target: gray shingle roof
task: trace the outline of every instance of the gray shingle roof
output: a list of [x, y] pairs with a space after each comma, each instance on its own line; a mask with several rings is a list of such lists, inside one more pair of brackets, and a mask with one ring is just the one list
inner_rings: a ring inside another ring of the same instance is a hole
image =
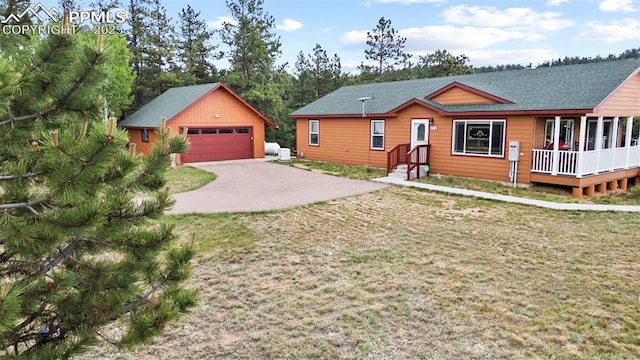
[[[290, 117], [301, 117], [307, 115], [343, 115], [362, 114], [362, 105], [358, 98], [373, 96], [373, 99], [365, 101], [365, 111], [369, 114], [384, 114], [414, 99], [427, 103], [446, 112], [479, 112], [593, 109], [599, 104], [640, 67], [640, 59], [624, 60], [574, 65], [463, 75], [382, 83], [376, 83], [343, 87], [291, 113]], [[509, 101], [509, 104], [440, 105], [424, 98], [432, 94], [454, 82], [462, 84]]]
[[156, 98], [122, 121], [118, 125], [124, 127], [135, 127], [156, 128], [160, 126], [163, 118], [169, 120], [194, 102], [219, 85], [219, 83], [206, 84], [173, 88], [169, 89]]

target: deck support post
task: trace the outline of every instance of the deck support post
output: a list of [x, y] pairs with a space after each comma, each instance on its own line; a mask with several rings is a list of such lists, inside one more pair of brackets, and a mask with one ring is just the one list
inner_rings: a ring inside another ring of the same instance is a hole
[[572, 192], [573, 197], [578, 199], [582, 198], [583, 192], [583, 188], [579, 187], [573, 187]]
[[619, 188], [622, 190], [626, 191], [628, 188], [628, 180], [625, 176], [625, 178], [619, 180]]
[[605, 181], [604, 183], [600, 183], [596, 186], [596, 190], [598, 193], [605, 194], [607, 191], [607, 184]]
[[590, 185], [586, 187], [586, 191], [585, 192], [587, 197], [593, 197], [595, 194], [595, 187], [594, 185]]

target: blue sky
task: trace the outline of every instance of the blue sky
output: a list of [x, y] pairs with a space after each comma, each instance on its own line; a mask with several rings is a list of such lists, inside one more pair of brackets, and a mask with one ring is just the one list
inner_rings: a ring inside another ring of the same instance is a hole
[[[317, 42], [331, 55], [339, 54], [344, 71], [354, 71], [359, 64], [365, 60], [366, 32], [375, 28], [380, 17], [390, 19], [394, 28], [407, 39], [405, 51], [417, 57], [442, 48], [456, 55], [466, 54], [474, 66], [506, 64], [539, 64], [547, 60], [567, 56], [587, 56], [617, 54], [628, 49], [640, 47], [640, 0], [481, 0], [264, 0], [264, 9], [275, 18], [277, 26], [276, 32], [282, 43], [282, 54], [277, 63], [288, 62], [291, 69], [299, 52], [310, 53]], [[231, 20], [224, 0], [163, 0], [168, 15], [177, 21], [180, 10], [190, 4], [215, 29], [223, 22]]]
[[[344, 70], [353, 71], [364, 59], [366, 32], [375, 28], [380, 17], [390, 19], [394, 28], [407, 40], [405, 50], [417, 57], [443, 48], [456, 55], [466, 54], [474, 66], [505, 64], [538, 64], [555, 58], [567, 56], [590, 56], [616, 54], [628, 49], [640, 47], [640, 0], [537, 0], [533, 1], [515, 0], [486, 0], [480, 1], [458, 0], [264, 0], [264, 7], [275, 19], [278, 28], [276, 32], [281, 40], [283, 53], [279, 62], [293, 64], [299, 52], [310, 53], [317, 42], [331, 55], [338, 54]], [[207, 0], [190, 1], [164, 0], [168, 11], [176, 20], [179, 9], [190, 3], [214, 28], [229, 16], [223, 0]]]

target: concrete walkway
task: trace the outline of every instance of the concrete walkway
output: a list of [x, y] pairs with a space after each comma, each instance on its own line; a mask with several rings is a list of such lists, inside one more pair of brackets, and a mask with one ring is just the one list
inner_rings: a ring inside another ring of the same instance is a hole
[[441, 186], [404, 180], [392, 177], [377, 178], [372, 180], [381, 183], [413, 187], [452, 194], [513, 203], [534, 206], [556, 210], [576, 211], [606, 211], [629, 212], [640, 212], [640, 206], [626, 205], [587, 204], [573, 203], [562, 203], [539, 200], [506, 195], [496, 194], [464, 189]]
[[267, 162], [263, 159], [194, 163], [189, 165], [217, 174], [216, 180], [198, 189], [173, 195], [177, 203], [166, 213], [173, 214], [266, 211], [282, 209], [366, 193], [384, 188], [389, 185], [369, 181], [349, 179], [296, 168], [287, 165]]

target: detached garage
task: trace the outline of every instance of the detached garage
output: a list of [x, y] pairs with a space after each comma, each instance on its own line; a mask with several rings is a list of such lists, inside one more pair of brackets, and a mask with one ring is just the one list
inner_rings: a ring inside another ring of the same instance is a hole
[[119, 123], [120, 127], [127, 129], [131, 143], [135, 143], [138, 151], [146, 154], [150, 152], [155, 139], [154, 130], [160, 126], [163, 118], [174, 134], [185, 134], [191, 143], [190, 149], [177, 160], [181, 163], [256, 158], [264, 157], [265, 126], [275, 127], [275, 124], [222, 83], [207, 84], [174, 88], [168, 90], [130, 116]]

